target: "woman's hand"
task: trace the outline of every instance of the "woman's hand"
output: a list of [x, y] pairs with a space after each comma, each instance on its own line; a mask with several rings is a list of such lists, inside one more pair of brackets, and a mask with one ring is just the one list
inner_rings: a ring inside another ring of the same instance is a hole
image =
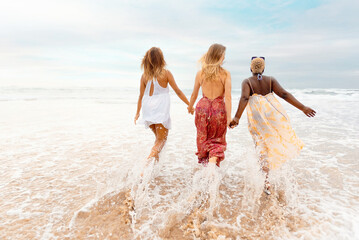
[[194, 110], [193, 107], [188, 106], [187, 109], [188, 109], [188, 113], [192, 114], [193, 115], [194, 114]]
[[135, 116], [134, 121], [135, 126], [136, 125], [136, 121], [137, 121], [140, 115], [138, 112]]
[[231, 119], [229, 118], [227, 118], [227, 127], [229, 128], [231, 121]]
[[235, 117], [236, 118], [233, 118], [231, 122], [229, 124], [229, 128], [233, 128], [232, 129], [237, 126], [238, 126], [239, 120], [239, 119]]
[[302, 110], [305, 115], [309, 117], [314, 117], [316, 113], [313, 109], [310, 108], [305, 106]]

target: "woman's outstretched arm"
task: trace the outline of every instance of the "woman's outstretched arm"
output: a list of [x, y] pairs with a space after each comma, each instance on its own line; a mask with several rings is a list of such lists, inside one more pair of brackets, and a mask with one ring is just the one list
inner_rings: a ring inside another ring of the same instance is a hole
[[228, 126], [231, 128], [233, 128], [237, 126], [244, 110], [248, 102], [250, 95], [250, 90], [249, 85], [248, 85], [246, 80], [245, 79], [242, 83], [241, 97], [239, 103], [235, 116]]
[[134, 120], [135, 125], [136, 123], [136, 122], [138, 119], [140, 115], [140, 111], [142, 106], [142, 100], [144, 93], [146, 85], [145, 82], [144, 76], [142, 74], [140, 82], [140, 92], [137, 105], [137, 110]]
[[229, 72], [227, 71], [226, 70], [227, 77], [226, 75], [225, 86], [225, 105], [227, 117], [227, 125], [228, 127], [231, 121], [231, 112], [232, 108], [231, 99], [231, 76]]
[[168, 81], [170, 85], [177, 95], [182, 101], [188, 105], [189, 103], [188, 99], [187, 98], [184, 94], [178, 87], [171, 72], [167, 70], [168, 77]]
[[194, 113], [194, 111], [193, 106], [198, 96], [198, 94], [200, 87], [200, 83], [201, 71], [199, 71], [196, 76], [195, 81], [194, 87], [193, 90], [190, 101], [188, 108], [188, 112], [192, 114]]
[[275, 93], [280, 97], [295, 107], [302, 111], [303, 111], [303, 113], [309, 117], [314, 117], [316, 113], [314, 110], [304, 105], [300, 102], [290, 93], [283, 88], [276, 79], [272, 77], [272, 88]]

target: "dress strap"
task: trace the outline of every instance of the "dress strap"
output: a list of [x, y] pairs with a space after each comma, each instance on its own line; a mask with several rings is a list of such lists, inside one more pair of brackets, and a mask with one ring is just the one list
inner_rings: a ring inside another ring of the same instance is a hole
[[254, 94], [254, 91], [249, 78], [247, 78], [249, 84], [253, 94]]
[[271, 83], [271, 75], [270, 78], [270, 94], [272, 92]]

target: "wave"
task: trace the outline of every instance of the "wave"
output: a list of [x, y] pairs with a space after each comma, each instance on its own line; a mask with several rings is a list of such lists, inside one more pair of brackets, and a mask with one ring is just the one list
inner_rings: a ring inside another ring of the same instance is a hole
[[[114, 104], [118, 103], [127, 102], [133, 100], [137, 100], [138, 92], [138, 88], [132, 87], [134, 88], [11, 88], [0, 88], [0, 101], [24, 101], [47, 100], [95, 100], [102, 103], [110, 103]], [[289, 89], [289, 91], [295, 95], [301, 96], [332, 97], [342, 96], [347, 97], [359, 97], [359, 89], [325, 89], [309, 88], [307, 89]], [[234, 98], [240, 97], [241, 89], [232, 88], [232, 94]], [[191, 89], [183, 89], [183, 91], [188, 97], [191, 93]], [[174, 94], [171, 90], [172, 94]]]

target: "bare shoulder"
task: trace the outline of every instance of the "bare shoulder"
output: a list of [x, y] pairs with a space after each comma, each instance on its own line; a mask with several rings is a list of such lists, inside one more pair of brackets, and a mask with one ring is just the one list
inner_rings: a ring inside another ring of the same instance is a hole
[[249, 82], [248, 78], [247, 77], [246, 79], [242, 80], [242, 85], [250, 83]]
[[227, 79], [231, 77], [231, 75], [229, 71], [223, 68], [222, 69], [222, 70], [220, 74], [221, 74], [224, 79]]
[[164, 83], [162, 84], [167, 84], [169, 82], [173, 79], [173, 76], [171, 72], [167, 69], [163, 69], [164, 73], [161, 74], [161, 77], [158, 78], [159, 82]]
[[173, 76], [170, 70], [166, 69], [162, 70], [165, 71], [166, 76]]
[[227, 77], [232, 75], [230, 73], [227, 69], [226, 69], [223, 68], [224, 71]]
[[221, 74], [222, 76], [220, 77], [222, 84], [224, 84], [231, 81], [231, 75], [229, 71], [223, 68], [223, 70]]
[[172, 71], [170, 71], [167, 69], [162, 70], [166, 73], [164, 74], [167, 80], [172, 77], [173, 79], [173, 76], [171, 72]]
[[269, 80], [273, 83], [278, 83], [277, 79], [275, 77], [271, 76], [266, 76], [268, 77], [268, 81]]
[[272, 80], [276, 78], [272, 77], [274, 76], [262, 75], [263, 77], [264, 78], [269, 80], [270, 78]]
[[272, 76], [271, 79], [271, 86], [273, 91], [278, 94], [286, 92], [286, 90], [281, 86], [279, 82], [276, 78]]
[[202, 70], [199, 70], [196, 75], [195, 82], [198, 82], [201, 86], [202, 82]]

